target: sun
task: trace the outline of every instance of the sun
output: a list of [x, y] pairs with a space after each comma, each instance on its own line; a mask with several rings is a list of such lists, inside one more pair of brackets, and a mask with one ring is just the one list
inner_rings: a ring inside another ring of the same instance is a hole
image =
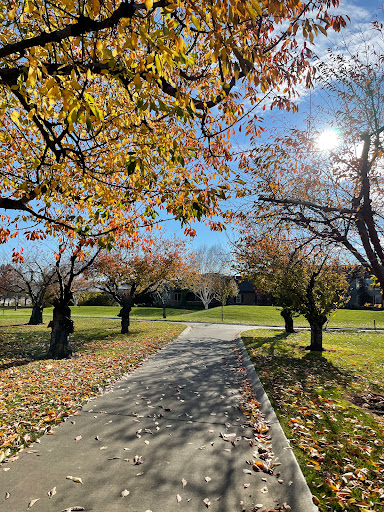
[[341, 142], [339, 134], [336, 130], [329, 129], [322, 132], [318, 138], [316, 142], [318, 147], [321, 151], [330, 151], [336, 148]]

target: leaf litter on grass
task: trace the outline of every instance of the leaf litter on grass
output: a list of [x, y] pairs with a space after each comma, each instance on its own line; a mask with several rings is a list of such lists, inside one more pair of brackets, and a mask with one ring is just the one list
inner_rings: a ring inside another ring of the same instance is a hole
[[[294, 334], [288, 339], [280, 334], [264, 332], [243, 333], [243, 339], [264, 387], [275, 408], [286, 434], [289, 439], [308, 482], [320, 511], [384, 511], [384, 423], [378, 418], [366, 413], [349, 402], [352, 394], [382, 387], [376, 366], [384, 363], [384, 345], [379, 338], [361, 334], [355, 340], [352, 334], [340, 333], [327, 335], [332, 351], [321, 354], [309, 354], [301, 348], [308, 345], [307, 334]], [[372, 358], [370, 369], [365, 351], [371, 340], [377, 353]]]

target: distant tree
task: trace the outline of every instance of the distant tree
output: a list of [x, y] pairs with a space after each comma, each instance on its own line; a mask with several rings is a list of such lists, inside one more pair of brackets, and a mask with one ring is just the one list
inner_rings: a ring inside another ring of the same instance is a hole
[[17, 276], [20, 283], [23, 283], [23, 288], [30, 298], [32, 305], [32, 310], [28, 325], [37, 325], [43, 323], [43, 313], [44, 303], [48, 297], [54, 295], [54, 286], [57, 281], [55, 266], [44, 260], [44, 256], [35, 253], [30, 255], [20, 264], [14, 267], [14, 271]]
[[72, 287], [73, 305], [78, 306], [81, 299], [86, 296], [86, 295], [94, 285], [93, 281], [85, 278], [83, 274], [75, 278]]
[[129, 333], [131, 307], [145, 295], [157, 292], [164, 292], [169, 284], [178, 276], [182, 275], [184, 268], [185, 244], [178, 240], [165, 240], [160, 238], [154, 240], [152, 245], [144, 249], [114, 251], [100, 256], [93, 264], [92, 271], [97, 279], [97, 285], [100, 290], [110, 295], [121, 307], [119, 314], [121, 318], [121, 333]]
[[14, 301], [14, 305], [15, 311], [19, 304], [20, 297], [26, 296], [27, 292], [27, 288], [24, 281], [20, 276], [18, 269], [18, 265], [14, 263], [8, 263], [0, 266], [0, 288], [2, 292], [4, 298], [13, 299]]
[[221, 310], [222, 322], [224, 319], [224, 306], [227, 302], [228, 298], [235, 296], [239, 293], [239, 288], [234, 278], [230, 276], [221, 274], [217, 274], [214, 280], [214, 298], [221, 303]]
[[269, 237], [263, 234], [257, 233], [244, 236], [236, 242], [235, 247], [236, 260], [234, 265], [237, 272], [248, 279], [264, 292], [271, 294], [274, 299], [274, 303], [282, 308], [280, 313], [284, 320], [286, 333], [294, 333], [293, 318], [299, 314], [301, 281], [304, 277], [300, 275], [301, 267], [294, 265], [292, 250], [276, 237]]
[[289, 241], [277, 237], [259, 238], [252, 236], [248, 236], [239, 241], [237, 245], [238, 263], [238, 270], [259, 287], [272, 294], [278, 305], [282, 307], [281, 314], [285, 321], [286, 332], [293, 332], [293, 317], [299, 314], [303, 315], [309, 323], [311, 330], [311, 342], [308, 348], [312, 351], [322, 351], [323, 327], [332, 311], [344, 303], [348, 284], [342, 267], [337, 260], [326, 255], [324, 251], [317, 247], [299, 247], [293, 240]]
[[218, 274], [222, 273], [225, 271], [227, 264], [227, 256], [223, 250], [219, 245], [215, 245], [211, 246], [201, 246], [193, 255], [191, 263], [192, 271], [189, 276], [189, 288], [202, 302], [205, 309], [208, 309], [209, 305], [215, 297], [215, 287]]

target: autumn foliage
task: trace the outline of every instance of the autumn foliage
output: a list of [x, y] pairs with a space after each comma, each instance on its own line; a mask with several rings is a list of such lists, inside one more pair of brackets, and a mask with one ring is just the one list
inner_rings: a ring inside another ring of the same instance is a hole
[[[224, 159], [230, 158], [228, 138], [234, 125], [244, 114], [244, 101], [256, 108], [269, 95], [273, 107], [292, 109], [296, 86], [304, 80], [312, 81], [308, 68], [311, 52], [308, 45], [318, 33], [326, 33], [328, 29], [338, 30], [346, 23], [342, 17], [328, 13], [329, 8], [338, 6], [339, 0], [276, 1], [175, 2], [147, 0], [143, 3], [96, 0], [56, 2], [37, 0], [11, 1], [0, 6], [1, 31], [0, 66], [0, 144], [2, 160], [0, 208], [17, 211], [16, 219], [4, 216], [0, 239], [4, 242], [11, 236], [21, 220], [38, 220], [41, 226], [28, 232], [29, 239], [37, 239], [61, 229], [89, 239], [96, 236], [101, 246], [110, 247], [114, 244], [114, 232], [122, 230], [126, 242], [135, 237], [139, 226], [156, 224], [160, 209], [185, 223], [194, 218], [209, 217], [228, 193], [228, 172]], [[258, 131], [257, 121], [250, 130]]]

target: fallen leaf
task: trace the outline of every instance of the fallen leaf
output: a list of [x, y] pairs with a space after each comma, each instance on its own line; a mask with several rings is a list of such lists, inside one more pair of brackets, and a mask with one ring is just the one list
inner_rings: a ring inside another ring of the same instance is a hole
[[259, 491], [263, 493], [268, 493], [268, 489], [266, 486], [264, 487]]
[[56, 494], [56, 487], [54, 487], [47, 493], [50, 499], [51, 498]]
[[10, 494], [11, 493], [7, 492], [6, 491], [4, 499], [6, 500], [9, 499], [10, 495]]
[[33, 499], [29, 502], [28, 507], [29, 508], [31, 508], [36, 502], [40, 500], [40, 498], [36, 498], [38, 499]]
[[211, 477], [207, 476], [204, 478], [207, 483], [211, 481]]
[[144, 462], [143, 458], [141, 457], [143, 456], [135, 455], [134, 459], [133, 460], [135, 465], [143, 464]]
[[82, 479], [78, 477], [68, 476], [66, 476], [66, 479], [74, 481], [76, 483], [78, 483], [83, 484]]
[[83, 436], [79, 435], [74, 438], [74, 439], [76, 442], [81, 440], [83, 438], [81, 437]]
[[203, 502], [207, 508], [211, 505], [211, 503], [209, 499], [207, 498], [206, 497], [203, 501]]
[[250, 483], [247, 483], [243, 484], [243, 487], [246, 488], [250, 487]]
[[107, 448], [107, 446], [103, 446], [98, 449], [100, 450], [106, 450]]
[[144, 475], [144, 472], [143, 472], [136, 473], [136, 476], [140, 476]]
[[131, 492], [125, 489], [122, 491], [121, 491], [120, 495], [121, 497], [125, 497], [129, 495], [130, 493]]
[[187, 485], [187, 481], [184, 479], [181, 480], [183, 488]]
[[180, 495], [178, 494], [177, 493], [176, 498], [177, 503], [180, 503], [182, 499]]
[[85, 509], [84, 507], [80, 506], [75, 506], [67, 508], [63, 510], [61, 511], [63, 512], [77, 512], [84, 511]]

